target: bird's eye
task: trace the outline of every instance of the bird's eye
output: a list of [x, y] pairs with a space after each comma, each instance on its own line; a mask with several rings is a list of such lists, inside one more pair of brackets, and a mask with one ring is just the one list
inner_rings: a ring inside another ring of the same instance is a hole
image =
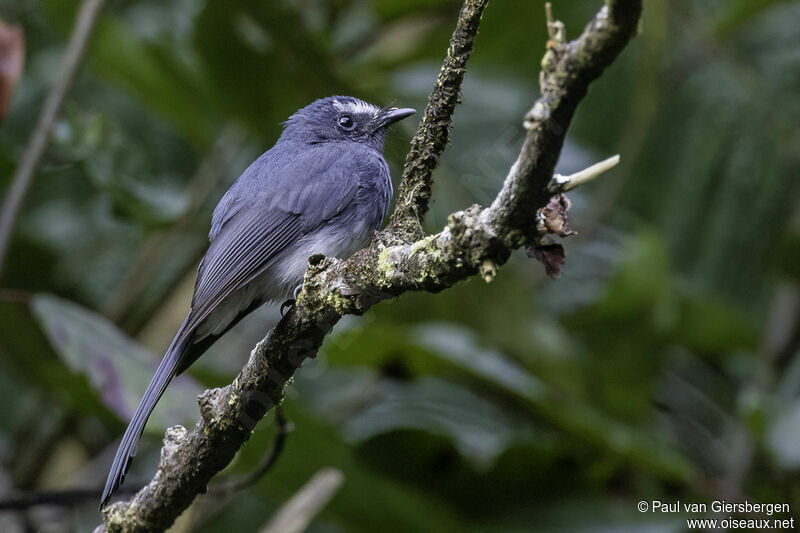
[[342, 115], [338, 118], [338, 123], [339, 127], [346, 131], [350, 131], [354, 129], [356, 124], [352, 117], [346, 114]]

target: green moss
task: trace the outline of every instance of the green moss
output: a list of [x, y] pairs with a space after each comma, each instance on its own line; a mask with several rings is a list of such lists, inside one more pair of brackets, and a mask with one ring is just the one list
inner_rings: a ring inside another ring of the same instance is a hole
[[377, 269], [378, 273], [382, 275], [385, 280], [388, 280], [395, 276], [397, 272], [394, 263], [391, 258], [392, 252], [392, 247], [387, 247], [378, 254]]
[[325, 305], [334, 310], [337, 314], [342, 315], [349, 313], [352, 309], [351, 301], [346, 297], [342, 296], [338, 291], [334, 290], [329, 292], [328, 292], [324, 300]]
[[433, 244], [438, 235], [431, 235], [416, 242], [412, 245], [409, 257], [413, 256], [413, 255], [422, 250], [426, 250], [431, 253], [437, 253], [438, 251]]
[[136, 515], [137, 517], [136, 506], [131, 503], [125, 503], [119, 502], [107, 507], [102, 510], [106, 531], [110, 533], [120, 531], [126, 523], [126, 515], [131, 517], [135, 520]]

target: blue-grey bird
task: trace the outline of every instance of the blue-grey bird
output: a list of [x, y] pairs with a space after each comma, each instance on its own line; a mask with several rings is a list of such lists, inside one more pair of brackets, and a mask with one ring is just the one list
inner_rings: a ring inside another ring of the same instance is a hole
[[159, 365], [138, 406], [118, 448], [101, 497], [101, 508], [121, 484], [149, 416], [171, 379], [185, 370], [218, 339], [246, 315], [268, 301], [280, 302], [289, 298], [302, 283], [308, 257], [315, 254], [344, 258], [366, 245], [385, 217], [392, 197], [392, 184], [383, 152], [386, 127], [413, 114], [413, 109], [381, 108], [352, 97], [334, 96], [318, 100], [293, 114], [284, 124], [283, 132], [274, 146], [250, 165], [226, 193], [214, 211], [209, 235], [210, 245], [199, 267], [190, 310]]

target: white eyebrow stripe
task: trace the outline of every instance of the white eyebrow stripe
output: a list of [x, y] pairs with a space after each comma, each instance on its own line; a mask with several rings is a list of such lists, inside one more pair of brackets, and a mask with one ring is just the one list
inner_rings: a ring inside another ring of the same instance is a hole
[[379, 110], [379, 108], [371, 104], [358, 100], [354, 101], [350, 101], [346, 102], [334, 101], [333, 104], [339, 111], [346, 111], [355, 114], [366, 114], [375, 115]]

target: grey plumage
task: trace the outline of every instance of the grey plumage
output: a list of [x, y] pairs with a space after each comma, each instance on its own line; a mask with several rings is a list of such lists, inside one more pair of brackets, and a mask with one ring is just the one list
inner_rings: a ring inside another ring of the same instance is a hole
[[308, 256], [319, 253], [335, 257], [347, 257], [367, 243], [386, 215], [392, 195], [392, 187], [388, 168], [382, 155], [386, 126], [415, 112], [410, 109], [379, 108], [352, 97], [337, 96], [319, 100], [298, 111], [287, 120], [282, 135], [273, 147], [252, 163], [231, 187], [215, 209], [209, 234], [210, 246], [199, 267], [190, 311], [158, 367], [123, 437], [114, 459], [101, 499], [101, 508], [120, 485], [129, 466], [147, 419], [172, 378], [185, 370], [220, 337], [247, 314], [267, 301], [284, 301], [301, 284]]

